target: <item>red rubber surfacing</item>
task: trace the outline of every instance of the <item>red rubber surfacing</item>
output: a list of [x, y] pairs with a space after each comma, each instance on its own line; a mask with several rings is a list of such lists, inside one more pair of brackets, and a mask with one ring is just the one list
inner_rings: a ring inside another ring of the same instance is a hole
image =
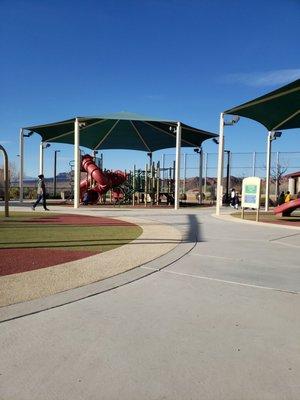
[[[0, 249], [0, 276], [9, 275], [58, 265], [64, 263], [73, 261], [94, 255], [100, 252], [87, 251], [46, 248], [13, 248], [11, 249]], [[136, 226], [135, 224], [111, 218], [86, 216], [66, 214], [60, 214], [62, 215], [49, 216], [34, 218], [18, 222], [26, 224], [46, 224], [96, 226]]]
[[84, 258], [98, 253], [97, 252], [83, 251], [71, 251], [56, 249], [40, 249], [42, 248], [34, 249], [19, 248], [21, 249], [0, 249], [0, 275], [3, 276], [48, 267]]

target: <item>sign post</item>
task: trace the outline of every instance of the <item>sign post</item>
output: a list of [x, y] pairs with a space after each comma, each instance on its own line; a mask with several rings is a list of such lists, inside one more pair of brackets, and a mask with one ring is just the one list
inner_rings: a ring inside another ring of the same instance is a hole
[[242, 188], [242, 201], [241, 205], [242, 209], [242, 217], [244, 220], [244, 209], [247, 208], [256, 209], [256, 221], [259, 221], [259, 210], [260, 206], [261, 188], [261, 179], [257, 177], [248, 177], [243, 179]]

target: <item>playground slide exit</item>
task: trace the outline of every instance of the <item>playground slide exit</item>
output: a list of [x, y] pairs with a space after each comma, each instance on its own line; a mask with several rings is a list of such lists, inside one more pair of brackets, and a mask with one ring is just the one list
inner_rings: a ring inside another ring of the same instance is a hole
[[279, 206], [278, 206], [274, 209], [274, 213], [277, 214], [282, 214], [282, 216], [290, 216], [291, 213], [298, 208], [300, 208], [300, 199], [295, 199], [297, 200], [292, 200]]

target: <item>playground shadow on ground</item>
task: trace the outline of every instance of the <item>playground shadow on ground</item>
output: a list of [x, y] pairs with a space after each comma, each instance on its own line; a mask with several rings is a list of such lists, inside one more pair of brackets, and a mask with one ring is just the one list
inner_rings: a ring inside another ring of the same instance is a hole
[[187, 231], [183, 234], [182, 241], [188, 243], [194, 242], [192, 243], [203, 242], [202, 235], [200, 226], [200, 222], [198, 220], [196, 215], [192, 214], [188, 214], [187, 216], [188, 220], [188, 224], [187, 222], [188, 227]]

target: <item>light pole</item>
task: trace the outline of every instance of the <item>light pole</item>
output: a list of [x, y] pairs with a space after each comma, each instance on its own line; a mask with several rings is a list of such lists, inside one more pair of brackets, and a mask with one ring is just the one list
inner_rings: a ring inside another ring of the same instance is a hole
[[230, 150], [224, 150], [225, 153], [227, 153], [227, 164], [226, 181], [226, 197], [225, 199], [227, 205], [229, 202], [229, 187], [230, 169], [230, 154], [231, 154]]
[[42, 141], [40, 143], [40, 157], [39, 174], [44, 174], [44, 149], [50, 147], [50, 144]]
[[205, 170], [204, 175], [204, 193], [206, 196], [207, 188], [207, 178], [208, 162], [208, 153], [206, 153], [208, 152], [204, 153], [205, 160], [204, 165]]
[[177, 121], [176, 134], [176, 151], [175, 172], [175, 194], [174, 209], [177, 210], [179, 209], [179, 196], [180, 176], [180, 167], [181, 147], [181, 136], [182, 132], [181, 123]]
[[194, 151], [199, 154], [199, 194], [198, 203], [201, 204], [202, 204], [203, 190], [203, 186], [202, 182], [203, 178], [203, 152], [202, 147], [201, 147], [194, 149]]
[[268, 132], [267, 143], [267, 148], [266, 173], [266, 180], [265, 201], [265, 211], [269, 211], [269, 199], [270, 179], [271, 159], [271, 155], [272, 141], [275, 140], [282, 135], [282, 132], [276, 131], [270, 131]]
[[[224, 153], [228, 154], [227, 155], [227, 159], [226, 174], [226, 188], [225, 199], [225, 203], [228, 204], [229, 202], [229, 189], [230, 171], [230, 161], [231, 151], [229, 150], [225, 150], [224, 148]], [[212, 139], [214, 143], [219, 144], [219, 141], [216, 139]]]
[[53, 185], [54, 199], [56, 196], [56, 175], [57, 159], [57, 153], [61, 152], [59, 151], [61, 150], [55, 150], [54, 153], [54, 176]]
[[218, 156], [217, 179], [217, 192], [216, 211], [216, 215], [220, 215], [220, 210], [222, 202], [222, 184], [223, 171], [224, 143], [224, 127], [228, 125], [232, 125], [236, 124], [239, 120], [239, 116], [234, 115], [230, 121], [225, 121], [224, 117], [224, 113], [220, 113], [220, 124], [219, 137], [218, 139], [219, 143]]
[[19, 159], [20, 163], [19, 176], [19, 200], [22, 204], [23, 200], [23, 193], [24, 189], [23, 185], [24, 171], [24, 137], [29, 137], [35, 132], [31, 131], [27, 134], [24, 133], [24, 128], [21, 128], [20, 130], [19, 143]]

